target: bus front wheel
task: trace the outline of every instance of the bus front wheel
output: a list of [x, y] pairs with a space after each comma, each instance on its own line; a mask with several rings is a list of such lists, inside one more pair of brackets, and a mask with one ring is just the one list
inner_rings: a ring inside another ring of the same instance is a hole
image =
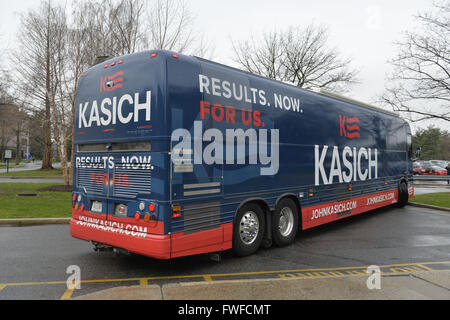
[[288, 198], [284, 198], [278, 203], [272, 216], [272, 238], [278, 247], [285, 246], [290, 244], [294, 242], [298, 229], [298, 220], [299, 218], [298, 209], [294, 201]]
[[264, 213], [260, 206], [254, 203], [248, 203], [239, 209], [235, 218], [233, 233], [233, 250], [237, 256], [247, 256], [256, 252], [260, 247], [263, 237], [265, 229]]

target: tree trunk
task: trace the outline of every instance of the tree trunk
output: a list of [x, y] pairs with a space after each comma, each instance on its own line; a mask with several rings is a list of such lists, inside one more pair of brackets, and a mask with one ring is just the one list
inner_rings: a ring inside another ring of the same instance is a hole
[[18, 119], [17, 123], [16, 132], [16, 165], [19, 165], [21, 156], [20, 155], [20, 147], [21, 147], [20, 143], [21, 123]]
[[51, 109], [50, 100], [50, 92], [51, 88], [50, 77], [51, 76], [50, 67], [50, 14], [48, 14], [47, 32], [46, 63], [46, 86], [45, 109], [44, 132], [45, 138], [43, 160], [41, 169], [48, 170], [53, 169], [52, 164], [52, 152], [51, 129], [51, 120], [50, 107]]

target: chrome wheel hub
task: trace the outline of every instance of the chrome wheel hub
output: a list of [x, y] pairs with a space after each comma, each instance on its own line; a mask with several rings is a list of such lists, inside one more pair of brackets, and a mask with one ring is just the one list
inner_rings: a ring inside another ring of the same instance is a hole
[[280, 213], [280, 217], [278, 227], [281, 235], [285, 237], [289, 235], [292, 231], [294, 223], [294, 216], [292, 210], [288, 207], [283, 207]]
[[239, 224], [239, 232], [241, 241], [247, 245], [248, 245], [252, 244], [256, 239], [258, 235], [259, 231], [259, 222], [258, 217], [255, 212], [249, 211], [243, 215]]

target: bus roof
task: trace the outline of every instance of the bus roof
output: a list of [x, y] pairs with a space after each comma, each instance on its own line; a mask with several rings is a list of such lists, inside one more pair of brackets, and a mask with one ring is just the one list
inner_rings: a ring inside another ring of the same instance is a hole
[[324, 90], [320, 90], [318, 93], [341, 101], [351, 103], [355, 105], [373, 110], [391, 115], [396, 117], [400, 116], [396, 113], [392, 111], [386, 110], [379, 107], [374, 106], [360, 101], [343, 96], [336, 93], [329, 92]]

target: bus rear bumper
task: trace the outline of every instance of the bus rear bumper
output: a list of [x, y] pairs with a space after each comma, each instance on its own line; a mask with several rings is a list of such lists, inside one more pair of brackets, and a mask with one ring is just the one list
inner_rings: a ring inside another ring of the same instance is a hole
[[75, 219], [72, 218], [70, 222], [70, 232], [73, 237], [78, 239], [100, 243], [127, 250], [130, 252], [158, 259], [170, 259], [171, 242], [170, 235], [155, 235], [131, 229], [122, 229], [104, 225], [91, 223]]

